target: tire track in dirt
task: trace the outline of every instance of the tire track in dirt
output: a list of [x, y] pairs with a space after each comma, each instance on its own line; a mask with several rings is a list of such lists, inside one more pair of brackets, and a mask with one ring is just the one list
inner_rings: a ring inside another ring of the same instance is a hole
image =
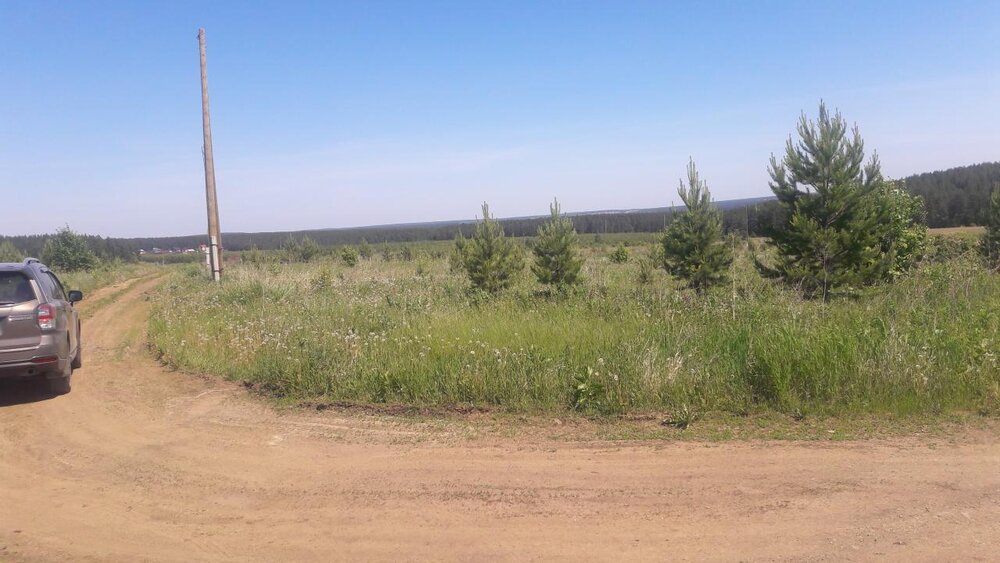
[[565, 443], [519, 438], [464, 441], [414, 422], [331, 412], [276, 412], [235, 384], [168, 371], [146, 355], [141, 338], [149, 310], [143, 296], [162, 281], [144, 278], [98, 309], [84, 323], [86, 366], [75, 374], [72, 394], [48, 400], [4, 401], [0, 407], [0, 561], [170, 561], [478, 559], [608, 560], [621, 558], [655, 560], [894, 560], [994, 559], [1000, 548], [1000, 439], [988, 433], [969, 434], [942, 445], [911, 438], [830, 444], [770, 443]]

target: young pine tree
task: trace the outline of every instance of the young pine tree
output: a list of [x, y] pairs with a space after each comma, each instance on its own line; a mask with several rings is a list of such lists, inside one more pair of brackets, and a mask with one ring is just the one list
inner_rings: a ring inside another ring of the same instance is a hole
[[357, 249], [352, 246], [346, 246], [341, 249], [340, 256], [343, 262], [349, 267], [353, 267], [357, 265], [359, 258], [359, 253]]
[[1000, 183], [996, 183], [993, 188], [990, 200], [990, 208], [988, 214], [988, 221], [986, 227], [986, 231], [983, 235], [980, 242], [980, 251], [987, 261], [989, 267], [1000, 272]]
[[309, 262], [320, 254], [322, 250], [318, 243], [306, 236], [301, 239], [296, 239], [290, 235], [281, 247], [286, 260], [290, 262]]
[[827, 298], [837, 288], [856, 287], [891, 278], [894, 266], [910, 262], [902, 252], [916, 252], [917, 244], [908, 250], [900, 242], [901, 226], [913, 225], [913, 217], [898, 218], [892, 226], [892, 213], [901, 206], [888, 204], [885, 198], [899, 193], [886, 190], [878, 159], [874, 154], [865, 165], [864, 145], [856, 126], [848, 135], [847, 123], [839, 113], [831, 115], [821, 101], [818, 118], [814, 123], [803, 114], [797, 127], [798, 143], [788, 139], [784, 159], [780, 162], [772, 155], [769, 167], [770, 185], [785, 213], [771, 234], [771, 240], [778, 253], [776, 266], [768, 267], [758, 262], [758, 266], [765, 275], [781, 279], [800, 288], [807, 296]]
[[358, 252], [360, 258], [367, 260], [371, 258], [373, 254], [373, 250], [372, 247], [365, 238], [362, 238], [359, 245]]
[[531, 268], [539, 282], [546, 285], [561, 287], [576, 284], [579, 280], [579, 274], [583, 261], [579, 256], [577, 234], [571, 219], [561, 215], [559, 201], [555, 200], [550, 206], [550, 219], [538, 228], [538, 235], [533, 247], [534, 261]]
[[465, 240], [462, 252], [464, 259], [464, 269], [473, 286], [489, 293], [497, 293], [509, 286], [515, 275], [523, 269], [523, 258], [520, 247], [510, 238], [505, 237], [502, 226], [489, 213], [488, 205], [484, 203], [482, 207], [483, 217], [476, 225], [472, 238]]
[[711, 286], [725, 281], [732, 261], [732, 253], [722, 238], [722, 212], [711, 203], [711, 195], [706, 182], [700, 179], [693, 159], [688, 166], [688, 186], [681, 180], [678, 193], [687, 208], [686, 212], [677, 217], [667, 228], [662, 239], [664, 268], [671, 274], [686, 281], [689, 287], [701, 292]]

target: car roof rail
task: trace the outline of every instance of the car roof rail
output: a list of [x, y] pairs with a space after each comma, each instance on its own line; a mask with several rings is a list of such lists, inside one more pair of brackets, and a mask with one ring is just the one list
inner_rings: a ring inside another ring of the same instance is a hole
[[28, 265], [26, 264], [37, 263], [41, 263], [39, 259], [32, 257], [28, 257], [23, 260], [23, 264]]

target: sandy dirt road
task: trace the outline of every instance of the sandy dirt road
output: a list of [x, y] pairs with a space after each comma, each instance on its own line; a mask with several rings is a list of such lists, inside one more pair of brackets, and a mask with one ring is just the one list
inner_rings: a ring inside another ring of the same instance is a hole
[[47, 400], [17, 386], [0, 386], [0, 561], [559, 560], [1000, 560], [1000, 437], [982, 432], [931, 441], [917, 438], [841, 443], [570, 443], [524, 438], [465, 439], [405, 421], [332, 412], [277, 412], [231, 384], [166, 371], [141, 351], [146, 310], [142, 296], [157, 280], [141, 280], [85, 321], [86, 366], [76, 374], [72, 394]]

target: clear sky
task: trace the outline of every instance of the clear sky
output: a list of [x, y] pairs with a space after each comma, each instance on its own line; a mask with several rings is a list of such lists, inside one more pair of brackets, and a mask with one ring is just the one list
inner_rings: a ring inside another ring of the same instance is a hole
[[868, 149], [878, 149], [886, 174], [896, 176], [1000, 159], [1000, 2], [810, 2], [428, 2], [152, 2], [0, 1], [0, 234], [48, 233], [65, 224], [81, 232], [115, 236], [195, 234], [205, 230], [197, 28], [206, 27], [218, 191], [223, 231], [267, 231], [471, 218], [485, 199], [498, 216], [542, 214], [555, 196], [567, 211], [669, 206], [690, 155], [718, 200], [769, 194], [765, 164], [771, 152], [780, 152], [802, 109], [813, 115], [821, 97], [860, 127]]

